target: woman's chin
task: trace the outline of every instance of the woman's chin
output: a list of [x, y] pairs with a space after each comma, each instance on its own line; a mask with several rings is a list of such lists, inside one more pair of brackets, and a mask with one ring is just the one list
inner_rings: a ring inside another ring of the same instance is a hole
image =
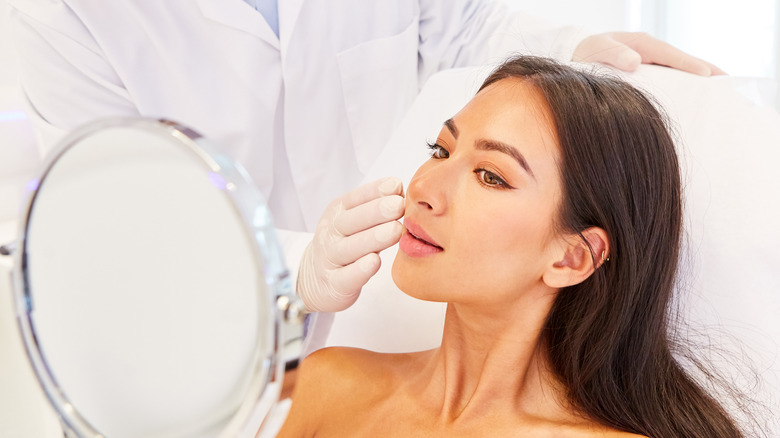
[[408, 295], [413, 296], [409, 292], [410, 281], [409, 276], [408, 269], [405, 269], [404, 265], [404, 261], [398, 259], [403, 257], [399, 251], [394, 259], [393, 264], [391, 269], [391, 273], [392, 279], [395, 285], [402, 291]]
[[441, 289], [434, 284], [431, 284], [432, 278], [419, 267], [413, 266], [408, 258], [399, 251], [394, 260], [391, 271], [393, 281], [398, 288], [407, 295], [413, 298], [425, 301], [438, 302], [447, 302], [446, 297], [438, 296], [436, 292]]

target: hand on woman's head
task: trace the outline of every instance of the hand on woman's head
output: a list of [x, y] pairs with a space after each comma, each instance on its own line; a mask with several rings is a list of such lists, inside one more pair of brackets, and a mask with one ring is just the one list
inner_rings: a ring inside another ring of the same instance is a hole
[[665, 42], [655, 38], [648, 34], [639, 32], [610, 32], [586, 37], [576, 48], [572, 60], [580, 62], [595, 62], [610, 65], [621, 70], [632, 72], [636, 70], [640, 64], [658, 64], [702, 76], [722, 75], [727, 74], [714, 65], [686, 53]]

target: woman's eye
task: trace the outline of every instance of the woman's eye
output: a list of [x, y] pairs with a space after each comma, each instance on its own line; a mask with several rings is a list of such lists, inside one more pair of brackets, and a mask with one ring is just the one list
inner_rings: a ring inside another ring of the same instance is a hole
[[501, 178], [495, 174], [491, 172], [484, 169], [476, 169], [475, 172], [482, 183], [488, 186], [495, 187], [509, 187], [507, 183]]
[[449, 152], [440, 145], [433, 143], [435, 144], [428, 143], [428, 147], [430, 150], [430, 154], [432, 158], [437, 159], [444, 159], [449, 157]]

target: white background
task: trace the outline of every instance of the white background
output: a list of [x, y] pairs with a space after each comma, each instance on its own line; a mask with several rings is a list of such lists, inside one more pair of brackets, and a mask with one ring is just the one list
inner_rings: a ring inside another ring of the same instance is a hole
[[[780, 0], [564, 0], [507, 0], [512, 6], [563, 24], [579, 24], [598, 32], [613, 30], [639, 30], [648, 32], [719, 66], [734, 76], [748, 76], [779, 77], [780, 67]], [[38, 163], [28, 123], [19, 119], [21, 100], [15, 89], [16, 61], [9, 39], [5, 0], [0, 0], [0, 245], [13, 238], [14, 228], [7, 223], [17, 215], [24, 180], [31, 175]], [[10, 358], [0, 355], [0, 394], [15, 394], [12, 398], [0, 396], [0, 436], [42, 436], [41, 431], [56, 429], [56, 422], [40, 397], [23, 357], [11, 315], [9, 290], [0, 286], [0, 351], [5, 352], [7, 347], [19, 350], [19, 357]], [[0, 269], [0, 278], [7, 273]], [[1, 269], [5, 260], [0, 260]]]
[[592, 0], [588, 1], [564, 0], [551, 1], [517, 0], [506, 0], [511, 7], [533, 13], [556, 22], [582, 25], [598, 32], [618, 30], [645, 31], [699, 57], [717, 65], [732, 75], [741, 76], [778, 77], [780, 61], [780, 0]]
[[[732, 75], [776, 77], [780, 58], [780, 1], [776, 0], [577, 0], [505, 0], [512, 8], [520, 9], [563, 24], [580, 24], [596, 31], [625, 30], [642, 30], [651, 33], [724, 68]], [[16, 62], [13, 57], [7, 34], [7, 21], [4, 13], [0, 21], [0, 88], [14, 79]], [[0, 10], [5, 11], [5, 0], [0, 0]]]

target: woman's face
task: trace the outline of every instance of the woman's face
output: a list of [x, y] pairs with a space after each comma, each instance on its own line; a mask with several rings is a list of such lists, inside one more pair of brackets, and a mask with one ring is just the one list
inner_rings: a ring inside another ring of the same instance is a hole
[[561, 196], [561, 185], [557, 163], [559, 151], [546, 104], [541, 95], [533, 86], [519, 79], [503, 79], [482, 90], [457, 114], [445, 123], [432, 150], [432, 157], [418, 169], [408, 188], [404, 223], [408, 231], [402, 236], [392, 272], [395, 283], [409, 295], [426, 300], [485, 304], [514, 299], [519, 292], [542, 286], [542, 273], [555, 259], [555, 233], [553, 227]]

